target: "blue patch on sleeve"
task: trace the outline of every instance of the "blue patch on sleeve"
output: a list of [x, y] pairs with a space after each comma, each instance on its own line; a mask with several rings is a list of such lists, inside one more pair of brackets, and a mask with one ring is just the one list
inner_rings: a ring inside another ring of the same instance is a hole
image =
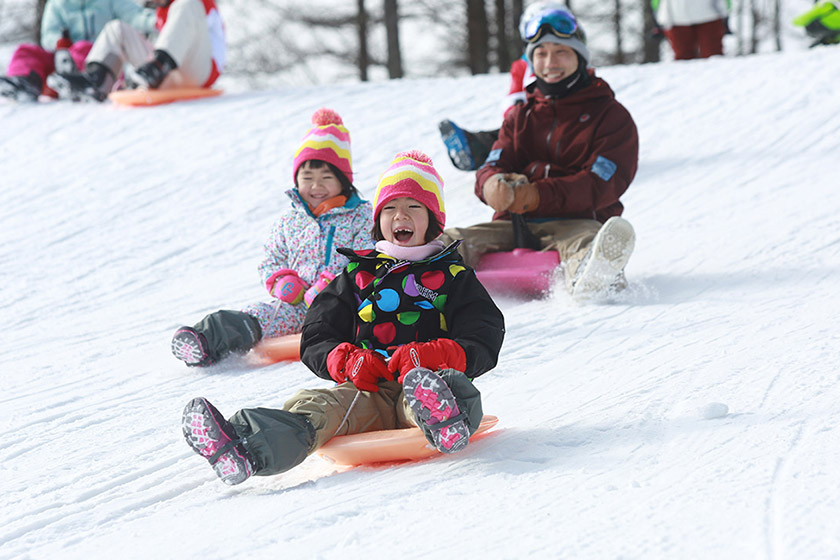
[[484, 163], [486, 164], [495, 162], [499, 160], [502, 152], [502, 149], [495, 149], [497, 150], [492, 150], [488, 155]]
[[593, 173], [605, 181], [609, 181], [617, 169], [617, 165], [610, 160], [602, 156], [598, 156], [591, 169]]

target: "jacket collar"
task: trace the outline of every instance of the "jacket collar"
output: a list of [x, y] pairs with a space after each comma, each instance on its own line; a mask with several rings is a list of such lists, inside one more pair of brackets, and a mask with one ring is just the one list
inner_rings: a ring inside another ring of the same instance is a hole
[[388, 262], [388, 266], [392, 269], [401, 267], [402, 265], [425, 264], [441, 260], [450, 260], [454, 262], [462, 260], [460, 255], [457, 251], [458, 246], [461, 244], [461, 240], [457, 240], [439, 251], [423, 259], [416, 261], [401, 260], [376, 250], [372, 249], [355, 251], [348, 248], [339, 248], [338, 252], [346, 256], [353, 262], [384, 260]]
[[[296, 210], [305, 213], [314, 219], [316, 218], [302, 198], [296, 188], [291, 188], [284, 193], [290, 198], [292, 207]], [[324, 213], [324, 216], [328, 215], [341, 214], [349, 212], [353, 210], [365, 202], [357, 193], [354, 193], [343, 206], [333, 208]]]
[[614, 99], [614, 94], [607, 82], [600, 78], [594, 75], [594, 71], [590, 68], [590, 84], [575, 92], [563, 98], [551, 98], [546, 96], [536, 87], [536, 83], [530, 84], [526, 89], [527, 101], [536, 105], [544, 105], [557, 104], [568, 105], [577, 104], [603, 98]]

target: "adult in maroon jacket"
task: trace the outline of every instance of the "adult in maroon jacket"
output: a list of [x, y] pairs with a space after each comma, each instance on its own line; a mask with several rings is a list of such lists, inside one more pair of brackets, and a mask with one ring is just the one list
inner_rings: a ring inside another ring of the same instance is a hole
[[638, 134], [632, 117], [616, 99], [609, 85], [587, 68], [590, 58], [583, 31], [569, 11], [551, 9], [536, 16], [529, 28], [531, 32], [526, 54], [535, 71], [536, 83], [528, 87], [526, 103], [516, 106], [506, 117], [498, 139], [484, 165], [477, 171], [475, 191], [480, 200], [494, 209], [493, 222], [446, 230], [447, 239], [464, 239], [461, 251], [468, 265], [475, 266], [482, 253], [494, 251], [506, 251], [515, 248], [511, 214], [521, 214], [543, 250], [557, 250], [564, 265], [567, 286], [573, 295], [600, 293], [607, 288], [624, 286], [623, 270], [634, 248], [635, 236], [632, 226], [620, 216], [624, 210], [620, 198], [629, 186], [636, 172], [638, 160]]

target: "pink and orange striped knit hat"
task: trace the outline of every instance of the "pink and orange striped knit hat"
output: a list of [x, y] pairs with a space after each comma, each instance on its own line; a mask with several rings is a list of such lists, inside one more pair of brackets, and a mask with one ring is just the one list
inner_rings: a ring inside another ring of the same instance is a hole
[[305, 161], [314, 160], [321, 160], [332, 164], [342, 172], [352, 184], [353, 178], [349, 133], [341, 118], [335, 111], [325, 108], [321, 108], [312, 115], [312, 122], [315, 126], [308, 131], [294, 157], [293, 162], [293, 179], [297, 176], [298, 169]]
[[442, 229], [445, 224], [445, 209], [443, 197], [444, 182], [433, 166], [432, 160], [424, 153], [415, 150], [397, 154], [386, 171], [380, 177], [374, 200], [374, 220], [377, 220], [383, 206], [392, 199], [403, 197], [410, 197], [424, 204], [434, 214]]

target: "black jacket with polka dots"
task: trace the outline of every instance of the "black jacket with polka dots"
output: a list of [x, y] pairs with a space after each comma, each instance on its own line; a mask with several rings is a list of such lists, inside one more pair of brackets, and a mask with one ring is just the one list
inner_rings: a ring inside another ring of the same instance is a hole
[[473, 270], [465, 265], [457, 251], [458, 241], [438, 253], [420, 261], [399, 260], [376, 250], [358, 251], [338, 249], [351, 260], [347, 267], [314, 300], [307, 314], [302, 330], [301, 359], [317, 375], [325, 379], [331, 379], [326, 364], [328, 354], [341, 342], [350, 342], [357, 346], [379, 351], [388, 357], [396, 346], [416, 341], [423, 342], [441, 338], [453, 339], [464, 349], [467, 359], [466, 376], [474, 378], [495, 367], [504, 336], [504, 317], [476, 276]]

